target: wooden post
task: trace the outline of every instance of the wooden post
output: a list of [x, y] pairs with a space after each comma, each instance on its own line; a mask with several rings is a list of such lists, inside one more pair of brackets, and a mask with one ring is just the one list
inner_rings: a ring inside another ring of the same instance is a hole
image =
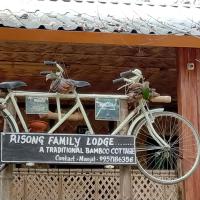
[[[120, 200], [132, 200], [131, 195], [132, 188], [131, 187], [131, 167], [129, 166], [121, 166], [120, 169]], [[127, 116], [128, 112], [128, 106], [127, 101], [123, 100], [121, 100], [120, 105], [121, 106], [120, 119], [121, 121]], [[125, 127], [121, 132], [120, 134], [122, 135], [126, 135], [128, 128], [129, 127]]]
[[[200, 98], [199, 94], [200, 88], [200, 62], [196, 61], [200, 58], [200, 49], [180, 48], [179, 47], [177, 56], [178, 66], [178, 112], [192, 122], [195, 127], [199, 132], [200, 129]], [[200, 181], [200, 167], [198, 167], [198, 168], [193, 175], [184, 181], [183, 186], [183, 192], [184, 200], [195, 200], [200, 199], [199, 185]], [[194, 69], [190, 71], [187, 67], [188, 62], [189, 63], [194, 63]]]
[[12, 199], [11, 194], [12, 184], [13, 176], [12, 178], [13, 165], [10, 165], [4, 169], [1, 173], [1, 189], [0, 200], [12, 200], [11, 197]]
[[[12, 178], [13, 166], [12, 164], [8, 164], [10, 165], [3, 169], [3, 171], [1, 172], [1, 176], [0, 179], [1, 177], [0, 192], [1, 192], [0, 195], [0, 200], [12, 200], [11, 197], [12, 182], [13, 176]], [[11, 102], [7, 104], [7, 108], [14, 117], [16, 114], [16, 113], [13, 106]], [[4, 132], [9, 132], [10, 130], [8, 125], [5, 120], [4, 123]]]

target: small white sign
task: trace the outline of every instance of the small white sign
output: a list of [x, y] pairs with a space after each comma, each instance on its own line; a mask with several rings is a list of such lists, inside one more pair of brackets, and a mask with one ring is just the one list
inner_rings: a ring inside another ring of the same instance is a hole
[[49, 109], [49, 102], [48, 97], [40, 97], [26, 96], [26, 114], [44, 114], [48, 113]]
[[119, 99], [113, 98], [96, 98], [95, 101], [95, 119], [98, 120], [116, 121], [119, 121], [119, 114], [120, 106]]

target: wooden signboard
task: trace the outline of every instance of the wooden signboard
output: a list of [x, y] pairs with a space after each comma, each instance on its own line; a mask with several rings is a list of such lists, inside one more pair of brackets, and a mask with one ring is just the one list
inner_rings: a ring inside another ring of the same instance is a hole
[[135, 146], [135, 138], [131, 136], [130, 137], [126, 136], [96, 135], [87, 135], [65, 134], [43, 134], [39, 133], [35, 134], [33, 133], [29, 134], [15, 133], [1, 133], [1, 161], [4, 163], [24, 163], [28, 162], [41, 163], [56, 163], [81, 164], [94, 164], [99, 165], [110, 164], [121, 165], [134, 164], [136, 163]]

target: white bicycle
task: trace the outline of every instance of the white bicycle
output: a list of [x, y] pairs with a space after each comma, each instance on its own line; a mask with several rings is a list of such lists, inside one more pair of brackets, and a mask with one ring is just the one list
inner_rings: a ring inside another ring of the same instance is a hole
[[[85, 98], [90, 99], [98, 98], [102, 97], [107, 98], [115, 98], [126, 100], [133, 98], [137, 104], [135, 108], [131, 111], [129, 113], [122, 122], [118, 124], [114, 131], [110, 134], [114, 135], [119, 134], [124, 127], [129, 127], [126, 135], [134, 135], [136, 138], [136, 149], [137, 165], [140, 171], [148, 178], [158, 183], [167, 184], [174, 184], [184, 180], [193, 173], [198, 166], [200, 157], [199, 138], [198, 134], [191, 123], [180, 115], [172, 112], [166, 112], [163, 108], [149, 109], [147, 101], [158, 102], [168, 102], [171, 100], [169, 96], [160, 96], [152, 97], [153, 91], [145, 84], [143, 76], [140, 70], [131, 70], [120, 74], [121, 78], [114, 80], [113, 83], [122, 82], [126, 83], [120, 88], [128, 88], [126, 95], [109, 95], [87, 94], [80, 94], [76, 92], [76, 87], [84, 87], [89, 85], [89, 83], [82, 81], [76, 81], [69, 79], [65, 79], [63, 68], [56, 62], [47, 61], [45, 64], [57, 66], [57, 72], [44, 72], [42, 73], [53, 80], [53, 84], [51, 89], [55, 92], [42, 92], [16, 91], [15, 89], [26, 85], [24, 82], [18, 81], [0, 83], [0, 89], [6, 91], [7, 93], [5, 97], [0, 99], [0, 109], [1, 115], [10, 128], [10, 132], [16, 133], [21, 132], [29, 132], [29, 128], [24, 119], [16, 99], [29, 96], [30, 97], [44, 97], [56, 99], [57, 111], [52, 117], [58, 121], [46, 132], [50, 134], [54, 133], [61, 124], [63, 124], [77, 109], [81, 113], [90, 134], [95, 134], [81, 100]], [[61, 113], [61, 100], [74, 99], [75, 103], [70, 110], [65, 113]], [[18, 117], [14, 118], [7, 107], [8, 102], [12, 102], [14, 108]], [[22, 126], [23, 130], [18, 127], [19, 122]]]

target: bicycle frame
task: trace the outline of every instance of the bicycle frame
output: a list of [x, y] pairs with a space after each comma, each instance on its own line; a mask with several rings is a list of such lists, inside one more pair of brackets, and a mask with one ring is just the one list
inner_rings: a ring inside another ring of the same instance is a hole
[[[74, 113], [77, 109], [79, 109], [83, 116], [85, 122], [88, 128], [88, 130], [90, 134], [94, 134], [94, 132], [81, 101], [81, 99], [93, 99], [98, 97], [111, 98], [125, 99], [129, 98], [125, 95], [106, 95], [86, 94], [78, 94], [76, 91], [72, 94], [49, 93], [47, 92], [39, 92], [19, 91], [14, 91], [10, 90], [6, 97], [3, 99], [2, 97], [0, 100], [0, 104], [4, 104], [11, 100], [17, 115], [18, 116], [23, 128], [25, 132], [29, 132], [29, 131], [24, 119], [17, 103], [16, 97], [24, 97], [28, 96], [55, 98], [56, 100], [57, 109], [58, 115], [58, 122], [47, 132], [50, 134], [54, 132], [63, 122], [67, 120], [70, 115]], [[76, 102], [71, 109], [62, 116], [60, 102], [61, 99], [74, 99], [77, 101]]]
[[[13, 105], [17, 115], [18, 116], [23, 128], [25, 132], [29, 132], [28, 128], [23, 117], [16, 100], [16, 97], [24, 97], [29, 96], [42, 97], [55, 98], [56, 100], [57, 109], [58, 115], [58, 120], [56, 124], [47, 132], [51, 134], [64, 122], [78, 109], [79, 109], [83, 116], [85, 122], [88, 128], [89, 133], [91, 134], [95, 134], [81, 101], [81, 99], [83, 99], [87, 98], [87, 99], [103, 97], [106, 98], [117, 98], [123, 100], [127, 100], [129, 96], [125, 95], [110, 95], [88, 94], [78, 94], [75, 90], [73, 94], [62, 94], [56, 93], [40, 92], [18, 91], [14, 91], [10, 90], [5, 99], [1, 99], [0, 103], [5, 104], [10, 99]], [[128, 114], [125, 118], [116, 128], [110, 135], [114, 135], [119, 134], [122, 129], [132, 120], [132, 122], [128, 130], [128, 135], [132, 134], [134, 129], [134, 128], [139, 121], [145, 118], [147, 122], [147, 127], [150, 133], [160, 146], [168, 147], [168, 146], [165, 141], [159, 137], [159, 136], [154, 129], [152, 125], [153, 119], [152, 115], [153, 113], [163, 111], [163, 109], [159, 109], [149, 110], [144, 100], [140, 100], [138, 106]], [[62, 116], [61, 109], [60, 100], [62, 99], [74, 99], [77, 101], [76, 102], [68, 112], [64, 113], [64, 116]], [[147, 108], [144, 107], [146, 106]]]

